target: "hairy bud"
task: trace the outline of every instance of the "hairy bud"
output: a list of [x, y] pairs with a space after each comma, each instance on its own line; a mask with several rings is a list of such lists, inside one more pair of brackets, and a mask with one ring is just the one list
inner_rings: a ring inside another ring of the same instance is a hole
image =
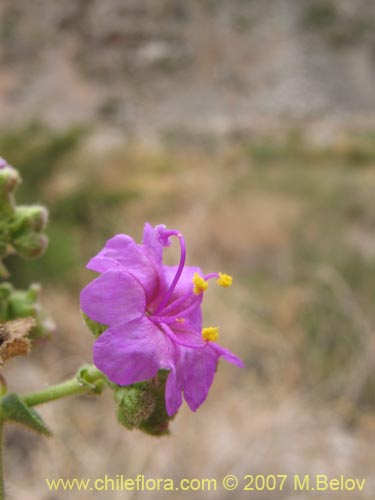
[[114, 391], [115, 399], [118, 404], [117, 418], [119, 422], [127, 428], [132, 429], [136, 428], [148, 434], [155, 436], [160, 436], [169, 434], [169, 423], [175, 416], [170, 417], [166, 411], [165, 400], [165, 384], [168, 372], [160, 369], [156, 378], [149, 381], [122, 387], [118, 386]]
[[30, 232], [32, 231], [38, 233], [42, 232], [46, 227], [48, 220], [48, 212], [46, 208], [40, 205], [36, 205], [26, 206], [20, 205], [15, 208], [14, 218], [9, 228], [9, 230], [13, 237], [21, 235], [25, 232]]
[[6, 166], [0, 168], [0, 191], [1, 195], [4, 194], [9, 194], [13, 192], [16, 187], [21, 181], [20, 175], [17, 170], [7, 164]]
[[115, 398], [118, 404], [118, 410], [117, 415], [119, 422], [127, 428], [132, 429], [137, 427], [154, 412], [155, 404], [155, 399], [148, 383], [146, 382], [124, 387], [120, 387], [115, 390]]
[[23, 256], [22, 257], [31, 259], [36, 258], [42, 255], [45, 251], [47, 247], [48, 243], [48, 237], [43, 234], [30, 231], [31, 232], [24, 233], [12, 242], [13, 246], [19, 255]]
[[32, 284], [28, 290], [16, 290], [8, 283], [2, 283], [0, 286], [0, 320], [4, 321], [31, 316], [36, 319], [36, 325], [32, 330], [30, 336], [32, 338], [44, 337], [50, 335], [55, 329], [55, 325], [51, 318], [39, 302], [39, 298], [41, 287], [36, 284]]

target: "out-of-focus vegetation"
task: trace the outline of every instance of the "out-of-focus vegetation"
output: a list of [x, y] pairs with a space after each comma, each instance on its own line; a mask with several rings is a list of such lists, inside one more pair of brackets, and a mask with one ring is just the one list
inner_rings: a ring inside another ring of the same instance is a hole
[[328, 41], [336, 46], [346, 46], [356, 44], [370, 37], [372, 32], [372, 23], [369, 17], [359, 9], [338, 8], [337, 2], [333, 0], [317, 0], [307, 4], [303, 12], [302, 19], [302, 27], [307, 30], [314, 31], [325, 37]]
[[[20, 169], [23, 176], [22, 202], [39, 201], [49, 206], [51, 215], [49, 228], [50, 246], [45, 256], [38, 261], [22, 264], [10, 261], [10, 265], [16, 284], [25, 287], [31, 281], [69, 287], [76, 295], [82, 283], [85, 263], [102, 245], [106, 238], [120, 231], [137, 235], [145, 220], [160, 222], [197, 217], [194, 210], [206, 212], [205, 216], [198, 218], [196, 231], [202, 233], [195, 255], [211, 264], [207, 255], [215, 254], [220, 262], [227, 261], [232, 272], [249, 297], [244, 301], [243, 318], [251, 315], [257, 318], [262, 335], [269, 335], [271, 346], [273, 334], [292, 350], [284, 361], [296, 366], [289, 382], [307, 391], [319, 389], [319, 396], [346, 400], [354, 408], [368, 408], [372, 403], [374, 385], [371, 361], [374, 315], [375, 238], [375, 197], [374, 142], [370, 134], [351, 135], [323, 148], [309, 144], [297, 133], [292, 132], [282, 137], [246, 139], [224, 145], [213, 142], [203, 147], [190, 143], [181, 152], [181, 145], [172, 144], [165, 150], [147, 153], [140, 147], [130, 146], [97, 156], [80, 147], [86, 133], [77, 129], [54, 133], [36, 124], [20, 130], [4, 131], [0, 134], [0, 149], [3, 156]], [[271, 348], [250, 340], [248, 350], [254, 372], [263, 380], [271, 382], [275, 374], [269, 367], [277, 353], [277, 342]], [[228, 222], [228, 227], [215, 228], [215, 211], [219, 219]]]
[[335, 145], [323, 148], [309, 146], [293, 133], [284, 141], [256, 141], [247, 145], [246, 152], [256, 165], [253, 172], [253, 189], [284, 195], [298, 202], [301, 210], [288, 235], [290, 250], [284, 257], [284, 261], [275, 268], [275, 261], [259, 262], [248, 274], [249, 286], [254, 286], [254, 275], [263, 295], [266, 319], [274, 324], [278, 314], [282, 324], [302, 333], [297, 346], [303, 367], [302, 374], [306, 388], [321, 383], [321, 391], [329, 397], [340, 397], [345, 394], [352, 402], [367, 406], [373, 404], [374, 374], [372, 365], [374, 326], [373, 306], [375, 294], [374, 282], [370, 277], [375, 275], [375, 240], [373, 232], [375, 225], [375, 200], [372, 194], [375, 187], [375, 143], [372, 134], [348, 138]]

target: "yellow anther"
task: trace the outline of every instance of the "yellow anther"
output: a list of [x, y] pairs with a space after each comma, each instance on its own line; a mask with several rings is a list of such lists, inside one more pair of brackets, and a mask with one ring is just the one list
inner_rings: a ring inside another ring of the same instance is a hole
[[192, 281], [194, 285], [193, 292], [194, 294], [199, 295], [204, 291], [206, 290], [208, 286], [208, 282], [196, 272], [195, 271]]
[[211, 341], [216, 341], [219, 337], [218, 328], [216, 327], [207, 327], [202, 329], [202, 336], [204, 340]]
[[232, 284], [232, 280], [233, 282], [232, 276], [219, 272], [219, 279], [217, 280], [217, 284], [223, 287], [230, 287]]
[[176, 322], [182, 323], [186, 320], [184, 318], [176, 318]]

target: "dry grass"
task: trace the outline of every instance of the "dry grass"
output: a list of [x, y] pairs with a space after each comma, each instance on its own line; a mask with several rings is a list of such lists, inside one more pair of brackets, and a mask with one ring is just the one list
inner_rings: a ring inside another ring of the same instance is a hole
[[[210, 153], [198, 147], [151, 152], [135, 147], [90, 156], [86, 150], [74, 154], [69, 163], [49, 177], [42, 187], [41, 196], [54, 204], [57, 216], [52, 225], [64, 218], [58, 204], [75, 192], [79, 209], [86, 190], [96, 196], [83, 221], [74, 224], [78, 233], [73, 283], [62, 286], [52, 282], [45, 287], [44, 300], [59, 327], [50, 341], [39, 345], [28, 359], [13, 360], [5, 373], [13, 390], [29, 391], [71, 375], [81, 363], [91, 360], [92, 337], [83, 325], [78, 308], [78, 289], [92, 277], [81, 268], [84, 261], [101, 247], [104, 237], [119, 231], [131, 234], [139, 240], [144, 220], [179, 228], [187, 237], [189, 263], [198, 263], [208, 272], [220, 270], [234, 274], [235, 284], [230, 290], [210, 289], [205, 305], [207, 323], [221, 324], [221, 343], [242, 356], [247, 367], [241, 371], [222, 362], [207, 401], [195, 415], [184, 406], [171, 426], [171, 437], [158, 439], [123, 429], [116, 423], [114, 405], [108, 392], [99, 398], [86, 396], [57, 402], [40, 409], [56, 436], [48, 441], [17, 428], [7, 429], [8, 458], [6, 463], [9, 499], [37, 500], [107, 498], [162, 498], [158, 492], [49, 493], [44, 478], [95, 477], [144, 474], [148, 477], [194, 478], [211, 477], [219, 479], [226, 474], [305, 474], [323, 473], [330, 476], [367, 477], [364, 493], [332, 493], [296, 494], [289, 483], [282, 493], [238, 492], [232, 496], [220, 488], [214, 493], [194, 493], [194, 498], [247, 498], [260, 499], [351, 498], [372, 499], [374, 451], [370, 438], [375, 433], [371, 392], [374, 321], [369, 272], [374, 266], [368, 251], [372, 198], [364, 203], [364, 192], [375, 187], [374, 171], [368, 163], [358, 168], [339, 165], [343, 157], [331, 159], [323, 170], [316, 166], [291, 165], [282, 155], [264, 165], [258, 155], [248, 155], [241, 146], [222, 146]], [[173, 498], [187, 498], [187, 494], [174, 492]], [[114, 206], [107, 200], [121, 193]], [[167, 257], [171, 262], [176, 257], [172, 249]], [[97, 198], [107, 192], [108, 198]]]

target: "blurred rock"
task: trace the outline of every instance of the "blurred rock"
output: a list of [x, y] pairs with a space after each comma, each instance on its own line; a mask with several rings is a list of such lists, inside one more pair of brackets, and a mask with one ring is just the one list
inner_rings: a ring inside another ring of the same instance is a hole
[[146, 135], [164, 133], [179, 127], [193, 130], [227, 134], [233, 130], [253, 128], [257, 123], [284, 123], [286, 119], [300, 121], [333, 118], [345, 127], [352, 119], [367, 119], [373, 116], [375, 108], [372, 92], [371, 5], [367, 0], [348, 0], [338, 3], [331, 0], [308, 1], [274, 0], [263, 2], [235, 0], [231, 2], [194, 0], [183, 4], [178, 0], [91, 0], [55, 2], [37, 0], [31, 4], [25, 0], [2, 0], [0, 7], [0, 126], [24, 121], [34, 117], [41, 118], [51, 125], [60, 127], [76, 122], [104, 123], [121, 127], [129, 134]]

